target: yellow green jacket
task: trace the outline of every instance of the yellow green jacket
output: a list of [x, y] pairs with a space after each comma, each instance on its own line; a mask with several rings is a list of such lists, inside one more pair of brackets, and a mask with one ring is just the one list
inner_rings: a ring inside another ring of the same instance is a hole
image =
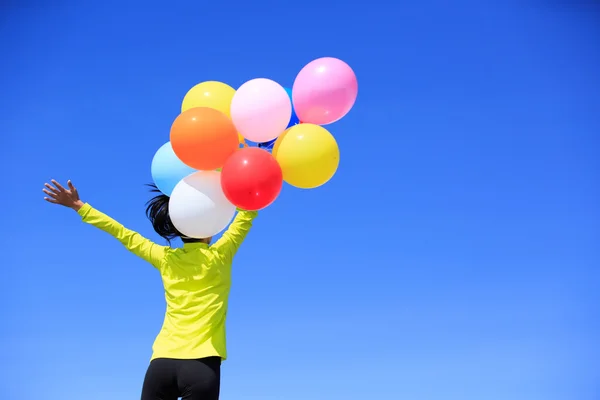
[[173, 248], [156, 244], [138, 233], [126, 228], [116, 221], [86, 203], [78, 212], [84, 222], [92, 225], [108, 233], [117, 239], [131, 252], [153, 265], [160, 273], [165, 291], [166, 311], [162, 328], [154, 342], [152, 358], [193, 359], [219, 355], [223, 360], [227, 358], [225, 326], [231, 282], [231, 272], [232, 260], [251, 228], [253, 220], [257, 215], [257, 211], [240, 211], [221, 238], [213, 245], [201, 243], [184, 243], [183, 248]]

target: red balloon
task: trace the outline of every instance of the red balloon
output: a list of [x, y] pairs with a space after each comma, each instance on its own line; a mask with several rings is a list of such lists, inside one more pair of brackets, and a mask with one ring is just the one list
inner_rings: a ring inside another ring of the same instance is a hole
[[222, 168], [221, 175], [221, 184], [224, 194], [230, 202], [241, 209], [252, 211], [263, 209], [273, 203], [280, 193], [283, 185], [283, 174], [280, 166], [273, 156], [267, 151], [256, 147], [249, 147], [237, 151], [229, 157]]

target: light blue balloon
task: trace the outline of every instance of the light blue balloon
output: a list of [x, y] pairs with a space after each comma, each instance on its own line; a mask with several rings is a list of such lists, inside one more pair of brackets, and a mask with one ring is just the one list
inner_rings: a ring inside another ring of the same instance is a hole
[[197, 171], [196, 170], [184, 164], [176, 155], [173, 150], [170, 141], [161, 146], [154, 156], [151, 165], [151, 173], [153, 181], [159, 190], [165, 195], [170, 196], [173, 190], [179, 181], [185, 177]]

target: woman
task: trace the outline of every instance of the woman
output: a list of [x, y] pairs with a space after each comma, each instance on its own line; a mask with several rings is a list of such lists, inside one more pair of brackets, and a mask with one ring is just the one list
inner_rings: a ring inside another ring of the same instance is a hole
[[46, 201], [73, 209], [81, 216], [82, 220], [110, 234], [120, 241], [127, 249], [148, 262], [160, 272], [164, 287], [167, 306], [163, 325], [153, 345], [153, 354], [143, 382], [141, 400], [176, 400], [179, 396], [184, 400], [218, 400], [220, 385], [220, 364], [227, 357], [226, 346], [225, 324], [231, 280], [231, 266], [233, 258], [249, 231], [258, 212], [240, 211], [224, 234], [214, 245], [210, 245], [212, 238], [198, 239], [189, 238], [179, 233], [170, 220], [168, 212], [168, 197], [160, 194], [149, 201], [146, 211], [155, 231], [169, 242], [177, 236], [183, 240], [183, 248], [174, 248], [159, 245], [126, 228], [116, 221], [80, 200], [77, 190], [69, 180], [67, 189], [53, 179], [52, 184], [45, 183]]

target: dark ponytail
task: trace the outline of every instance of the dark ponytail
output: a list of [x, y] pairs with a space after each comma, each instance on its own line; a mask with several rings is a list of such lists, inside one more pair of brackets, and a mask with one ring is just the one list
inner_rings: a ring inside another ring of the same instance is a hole
[[153, 184], [149, 184], [150, 190], [153, 193], [157, 193], [157, 195], [155, 196], [146, 203], [146, 215], [152, 224], [153, 227], [157, 234], [164, 238], [170, 244], [172, 239], [182, 236], [182, 235], [175, 227], [170, 219], [168, 207], [169, 201], [169, 197], [164, 194]]

